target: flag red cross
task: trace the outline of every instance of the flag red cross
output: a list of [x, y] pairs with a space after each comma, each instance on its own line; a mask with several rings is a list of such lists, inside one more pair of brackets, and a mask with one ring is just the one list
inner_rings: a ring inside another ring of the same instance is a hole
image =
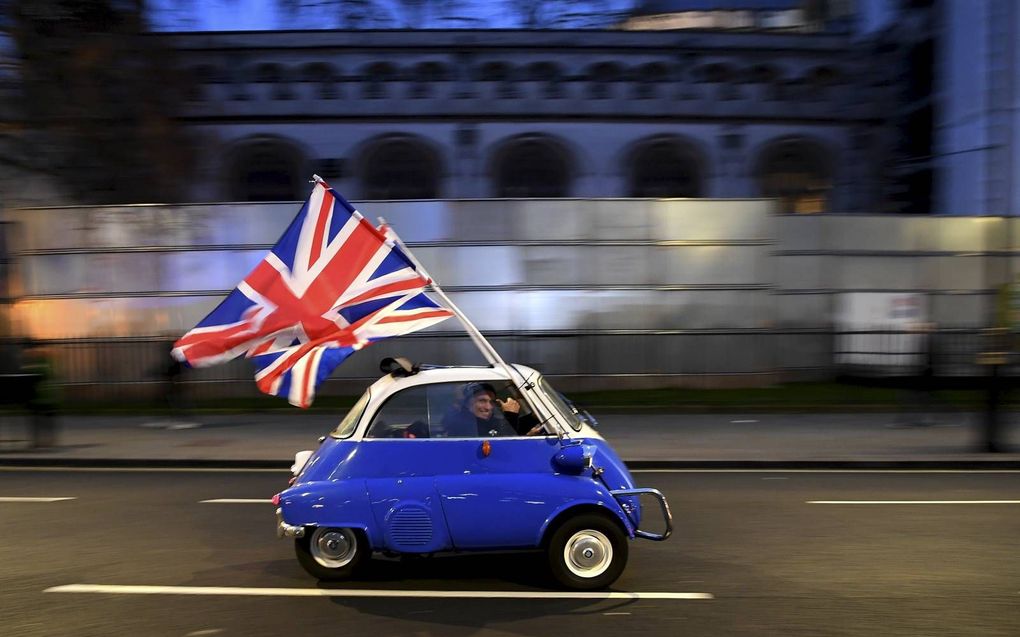
[[[313, 342], [326, 338], [342, 346], [355, 346], [358, 342], [356, 329], [373, 320], [375, 312], [365, 316], [351, 325], [339, 314], [342, 309], [370, 300], [391, 297], [421, 288], [429, 282], [411, 269], [394, 278], [384, 276], [372, 281], [367, 280], [389, 252], [383, 249], [385, 240], [378, 231], [362, 219], [353, 217], [331, 242], [324, 241], [329, 221], [326, 207], [331, 207], [333, 199], [327, 192], [323, 202], [323, 209], [315, 220], [314, 238], [301, 244], [310, 245], [307, 266], [291, 273], [282, 262], [271, 257], [261, 262], [243, 283], [272, 309], [257, 331], [266, 338], [284, 333]], [[273, 338], [263, 343], [253, 355], [271, 351]], [[304, 261], [299, 254], [296, 264]]]

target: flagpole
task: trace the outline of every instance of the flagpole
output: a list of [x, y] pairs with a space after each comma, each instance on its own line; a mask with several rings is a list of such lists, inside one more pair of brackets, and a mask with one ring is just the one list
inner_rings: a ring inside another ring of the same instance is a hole
[[544, 413], [541, 419], [542, 423], [552, 421], [560, 432], [561, 437], [570, 435], [554, 416], [555, 410], [546, 404], [540, 394], [530, 392], [534, 387], [520, 371], [505, 362], [501, 356], [472, 322], [446, 294], [439, 285], [410, 251], [393, 229], [383, 218], [379, 217], [380, 224], [386, 226], [393, 241], [402, 251], [420, 273], [428, 279], [433, 290], [442, 300], [447, 308], [453, 312], [461, 322], [471, 338], [483, 355], [492, 366], [502, 369], [512, 382], [515, 377], [521, 380], [514, 382], [521, 392], [534, 396], [530, 402], [534, 408], [539, 402]]
[[[380, 224], [389, 228], [395, 243], [399, 246], [415, 267], [422, 275], [429, 279], [433, 289], [445, 303], [447, 307], [457, 316], [473, 341], [490, 364], [496, 367], [500, 367], [511, 374], [511, 368], [485, 338], [477, 328], [457, 306], [450, 299], [409, 250], [393, 229], [386, 222], [383, 218], [379, 217]], [[324, 179], [316, 174], [312, 174], [312, 182], [328, 187]]]
[[473, 341], [490, 364], [509, 371], [509, 366], [479, 330], [445, 293], [437, 282], [409, 250], [390, 225], [380, 216], [379, 220], [382, 225], [386, 225], [394, 241], [422, 275], [429, 279], [431, 287], [444, 303], [459, 319]]

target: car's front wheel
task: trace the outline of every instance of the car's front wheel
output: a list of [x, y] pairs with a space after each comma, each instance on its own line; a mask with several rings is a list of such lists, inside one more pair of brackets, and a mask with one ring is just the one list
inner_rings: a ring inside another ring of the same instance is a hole
[[365, 534], [360, 529], [344, 528], [314, 527], [302, 537], [295, 540], [296, 554], [299, 562], [308, 573], [321, 580], [340, 580], [350, 578], [369, 555], [370, 551]]
[[554, 531], [547, 546], [547, 554], [552, 575], [558, 583], [565, 587], [578, 590], [592, 590], [605, 588], [614, 582], [622, 573], [626, 565], [629, 547], [626, 536], [619, 524], [604, 516], [595, 514], [581, 514], [568, 519]]

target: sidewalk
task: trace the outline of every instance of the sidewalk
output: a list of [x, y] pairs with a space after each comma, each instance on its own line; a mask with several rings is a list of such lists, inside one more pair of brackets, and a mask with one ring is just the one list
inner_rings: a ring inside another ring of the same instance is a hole
[[[600, 416], [600, 430], [631, 468], [695, 468], [699, 467], [762, 468], [887, 468], [1020, 468], [1020, 424], [1011, 421], [1019, 416], [1006, 414], [1000, 442], [1009, 451], [997, 453], [981, 452], [980, 413], [939, 414], [931, 427], [895, 427], [895, 414], [708, 414], [609, 414]], [[28, 449], [25, 419], [6, 416], [0, 426], [0, 466], [24, 465], [47, 466], [124, 466], [289, 467], [295, 452], [316, 447], [318, 438], [332, 430], [341, 415], [279, 411], [267, 414], [193, 414], [189, 422], [174, 422], [165, 417], [119, 416], [61, 416], [57, 448]]]

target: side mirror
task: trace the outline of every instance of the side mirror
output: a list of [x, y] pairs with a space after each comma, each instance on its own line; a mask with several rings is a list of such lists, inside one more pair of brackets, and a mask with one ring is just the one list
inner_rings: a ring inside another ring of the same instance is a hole
[[594, 445], [582, 444], [563, 446], [553, 458], [553, 464], [563, 472], [577, 475], [592, 467], [592, 460], [595, 450]]

